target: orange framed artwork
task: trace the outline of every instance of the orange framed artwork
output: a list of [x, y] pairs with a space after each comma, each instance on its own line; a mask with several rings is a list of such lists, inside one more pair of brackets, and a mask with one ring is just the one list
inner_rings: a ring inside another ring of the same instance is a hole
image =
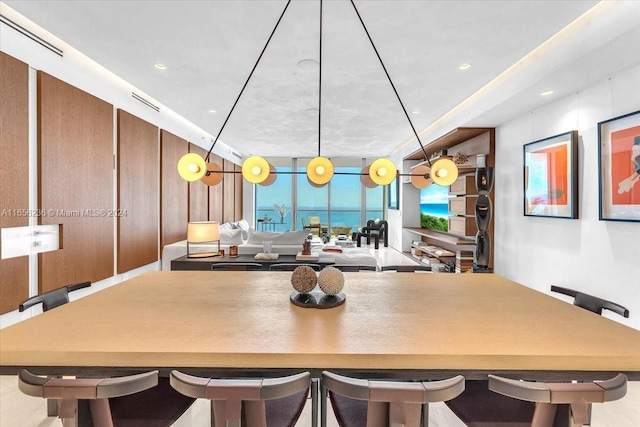
[[640, 222], [640, 110], [632, 113], [621, 116], [598, 123], [599, 149], [599, 219], [604, 220]]
[[578, 191], [577, 172], [578, 158], [577, 154], [578, 138], [576, 130], [551, 137], [525, 144], [523, 148], [524, 164], [524, 216], [535, 216], [573, 219], [578, 218]]

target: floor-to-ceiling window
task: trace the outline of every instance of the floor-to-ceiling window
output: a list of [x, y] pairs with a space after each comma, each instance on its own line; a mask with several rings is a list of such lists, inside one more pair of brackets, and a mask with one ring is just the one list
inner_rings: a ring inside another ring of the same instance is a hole
[[[255, 206], [256, 212], [255, 217], [257, 221], [255, 225], [257, 231], [281, 231], [294, 230], [293, 195], [292, 191], [293, 185], [293, 180], [291, 158], [285, 159], [269, 159], [270, 164], [274, 166], [279, 173], [274, 183], [268, 186], [256, 185], [255, 198]], [[264, 218], [270, 218], [272, 223], [265, 223]], [[284, 212], [284, 216], [280, 215]]]
[[298, 220], [298, 229], [302, 229], [302, 219], [308, 225], [310, 221], [308, 217], [315, 216], [319, 217], [322, 225], [329, 225], [329, 217], [328, 213], [329, 207], [329, 187], [331, 183], [321, 187], [316, 187], [310, 184], [305, 174], [307, 166], [310, 159], [306, 159], [297, 159], [297, 171], [302, 174], [296, 175], [297, 180], [296, 189], [296, 212]]
[[[309, 224], [309, 218], [315, 216], [320, 218], [321, 224], [334, 234], [338, 232], [347, 234], [366, 224], [366, 219], [384, 218], [384, 186], [369, 189], [361, 185], [359, 174], [365, 162], [358, 158], [331, 158], [335, 168], [335, 174], [330, 183], [322, 187], [315, 187], [308, 182], [305, 172], [310, 159], [270, 158], [268, 160], [280, 173], [274, 183], [269, 186], [256, 185], [255, 191], [256, 229], [273, 231], [300, 230], [304, 219], [305, 224]], [[286, 213], [282, 222], [279, 212], [283, 206]], [[270, 222], [265, 223], [264, 218], [270, 218]]]
[[[363, 186], [361, 184], [359, 175], [343, 175], [340, 173], [361, 173], [360, 159], [334, 159], [334, 176], [331, 181], [330, 186], [330, 203], [329, 220], [334, 234], [349, 234], [362, 225], [361, 203]], [[350, 228], [347, 232], [346, 227]]]

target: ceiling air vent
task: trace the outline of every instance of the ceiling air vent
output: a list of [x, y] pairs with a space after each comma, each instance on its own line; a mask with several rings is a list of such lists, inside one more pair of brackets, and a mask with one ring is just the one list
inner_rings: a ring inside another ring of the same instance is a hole
[[23, 27], [8, 18], [4, 15], [0, 14], [0, 22], [4, 23], [4, 24], [32, 40], [56, 54], [62, 57], [64, 52], [59, 48], [50, 43]]
[[234, 151], [231, 151], [231, 154], [239, 160], [242, 160], [242, 158], [240, 154]]
[[132, 93], [132, 97], [142, 103], [156, 111], [159, 112], [160, 108], [152, 103], [146, 100], [140, 96], [133, 92]]

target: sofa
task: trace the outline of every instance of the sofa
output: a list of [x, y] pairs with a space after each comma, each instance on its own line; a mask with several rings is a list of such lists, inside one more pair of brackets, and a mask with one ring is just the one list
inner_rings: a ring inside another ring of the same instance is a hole
[[[309, 233], [308, 230], [279, 232], [263, 232], [257, 231], [250, 227], [246, 229], [240, 228], [233, 228], [225, 224], [220, 225], [220, 249], [228, 253], [230, 246], [238, 246], [238, 253], [241, 255], [254, 255], [263, 251], [263, 240], [272, 241], [272, 252], [284, 255], [295, 255], [302, 250], [303, 244]], [[163, 247], [161, 260], [162, 262], [162, 270], [171, 270], [171, 260], [187, 255], [187, 240], [182, 240]], [[191, 252], [207, 252], [216, 251], [218, 247], [217, 244], [190, 244]]]

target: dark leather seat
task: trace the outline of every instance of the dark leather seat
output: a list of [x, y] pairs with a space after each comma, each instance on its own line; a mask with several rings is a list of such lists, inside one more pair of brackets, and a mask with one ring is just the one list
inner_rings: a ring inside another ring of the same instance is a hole
[[381, 238], [385, 247], [388, 247], [388, 225], [387, 221], [381, 220], [368, 220], [367, 225], [360, 230], [357, 234], [357, 246], [361, 248], [361, 240], [363, 237], [367, 239], [366, 240], [367, 245], [369, 245], [372, 238], [374, 241], [375, 249], [379, 249], [379, 242]]

